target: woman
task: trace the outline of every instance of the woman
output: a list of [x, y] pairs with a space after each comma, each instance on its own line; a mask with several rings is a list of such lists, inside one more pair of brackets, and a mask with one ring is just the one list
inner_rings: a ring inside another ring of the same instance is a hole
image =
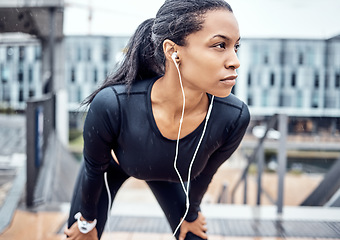
[[68, 227], [65, 232], [69, 239], [96, 239], [101, 237], [107, 217], [109, 200], [105, 188], [106, 175], [112, 200], [123, 182], [131, 176], [145, 180], [154, 194], [164, 212], [176, 238], [182, 240], [207, 239], [205, 218], [200, 211], [200, 203], [213, 176], [221, 164], [227, 160], [240, 144], [249, 122], [249, 114], [247, 106], [230, 93], [238, 75], [235, 70], [240, 66], [237, 56], [240, 39], [238, 25], [230, 7], [224, 0], [166, 0], [159, 10], [155, 19], [148, 19], [140, 25], [129, 42], [127, 54], [118, 71], [106, 80], [104, 84], [88, 98], [87, 102], [90, 106], [84, 126], [84, 164], [80, 171], [71, 205]]

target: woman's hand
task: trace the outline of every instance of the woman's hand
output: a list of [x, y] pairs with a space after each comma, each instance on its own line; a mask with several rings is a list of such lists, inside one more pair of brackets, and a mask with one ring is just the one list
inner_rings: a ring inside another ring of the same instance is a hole
[[187, 233], [190, 232], [204, 239], [207, 239], [207, 235], [206, 232], [207, 230], [205, 217], [203, 216], [201, 212], [198, 212], [198, 216], [196, 220], [192, 222], [188, 222], [184, 220], [181, 226], [180, 231], [179, 240], [184, 240], [186, 236]]
[[81, 233], [79, 230], [77, 220], [68, 230], [67, 227], [64, 231], [64, 232], [68, 237], [65, 239], [70, 240], [98, 240], [97, 231], [97, 229], [95, 228], [86, 234]]

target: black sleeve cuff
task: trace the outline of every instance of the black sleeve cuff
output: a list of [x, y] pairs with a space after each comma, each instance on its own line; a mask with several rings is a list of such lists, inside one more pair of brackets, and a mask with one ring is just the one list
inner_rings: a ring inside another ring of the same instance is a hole
[[200, 207], [199, 206], [195, 207], [194, 206], [190, 206], [189, 211], [185, 219], [188, 222], [192, 222], [196, 220], [198, 216], [198, 212], [200, 211]]

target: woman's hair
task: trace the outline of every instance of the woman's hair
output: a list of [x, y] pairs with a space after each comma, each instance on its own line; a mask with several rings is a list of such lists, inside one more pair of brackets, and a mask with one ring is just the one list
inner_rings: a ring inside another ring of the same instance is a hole
[[108, 86], [116, 84], [126, 84], [129, 89], [131, 84], [136, 81], [163, 75], [165, 70], [165, 58], [163, 50], [163, 42], [167, 39], [171, 40], [178, 45], [185, 46], [186, 42], [186, 37], [191, 34], [200, 31], [203, 26], [205, 13], [212, 10], [224, 9], [232, 12], [232, 9], [228, 3], [223, 0], [166, 0], [164, 4], [159, 8], [156, 18], [149, 19], [140, 24], [134, 34], [129, 41], [127, 48], [127, 52], [117, 71], [107, 77], [101, 86], [90, 95], [83, 103], [87, 104], [91, 103], [96, 94], [101, 90]]

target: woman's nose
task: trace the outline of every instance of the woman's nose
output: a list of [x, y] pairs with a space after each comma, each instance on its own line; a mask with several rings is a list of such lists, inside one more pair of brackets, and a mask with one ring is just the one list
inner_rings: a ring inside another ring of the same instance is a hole
[[240, 62], [238, 58], [237, 54], [234, 50], [229, 54], [228, 55], [225, 65], [226, 68], [236, 69], [240, 67]]

